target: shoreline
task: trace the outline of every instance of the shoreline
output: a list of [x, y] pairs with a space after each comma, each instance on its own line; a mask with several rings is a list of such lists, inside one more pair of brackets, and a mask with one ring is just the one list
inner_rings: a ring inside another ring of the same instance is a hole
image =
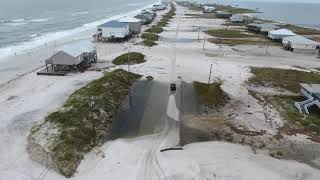
[[[96, 30], [97, 26], [111, 20], [119, 19], [126, 16], [133, 16], [137, 14], [142, 10], [150, 7], [154, 4], [158, 3], [159, 1], [155, 2], [136, 9], [106, 18], [86, 23], [78, 27], [71, 29], [53, 32], [48, 32], [50, 33], [43, 34], [32, 39], [33, 40], [19, 42], [18, 44], [13, 44], [6, 46], [0, 47], [0, 63], [4, 59], [10, 56], [15, 56], [16, 52], [16, 55], [27, 54], [29, 50], [37, 49], [38, 47], [45, 46], [49, 44], [55, 43], [59, 44], [60, 41], [63, 41], [64, 38], [76, 37], [80, 34], [89, 31]], [[88, 34], [89, 38], [91, 38], [91, 34]]]

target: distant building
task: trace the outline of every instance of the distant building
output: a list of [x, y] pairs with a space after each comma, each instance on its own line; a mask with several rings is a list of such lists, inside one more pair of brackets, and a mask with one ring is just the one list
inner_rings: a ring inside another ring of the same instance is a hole
[[203, 6], [203, 13], [212, 13], [216, 10], [215, 9], [214, 7], [207, 6]]
[[297, 36], [291, 36], [283, 38], [283, 39], [282, 43], [284, 48], [293, 52], [302, 53], [318, 53], [319, 51], [318, 46], [319, 48], [320, 43], [316, 42], [299, 35], [295, 35]]
[[226, 18], [226, 19], [231, 17], [233, 14], [225, 11], [216, 11], [216, 13], [217, 17], [222, 18]]
[[130, 35], [134, 34], [138, 34], [140, 32], [142, 23], [141, 24], [141, 20], [137, 18], [128, 17], [124, 17], [124, 18], [118, 20], [119, 22], [128, 23], [129, 25]]
[[154, 19], [156, 15], [155, 14], [154, 12], [151, 12], [147, 10], [143, 10], [140, 14], [136, 15], [134, 18], [140, 19], [141, 23], [143, 24], [147, 24], [151, 23]]
[[[80, 70], [85, 68], [89, 66], [97, 60], [96, 55], [96, 45], [89, 41], [79, 41], [78, 43], [63, 46], [56, 49], [54, 55], [45, 60], [46, 65], [46, 69], [43, 70], [43, 72], [68, 71], [73, 70]], [[51, 71], [48, 69], [51, 68]]]
[[96, 40], [98, 41], [102, 41], [119, 40], [123, 40], [130, 36], [130, 32], [129, 23], [124, 22], [120, 22], [116, 20], [113, 20], [106, 23], [102, 24], [97, 27], [97, 33]]
[[272, 31], [271, 30], [268, 34], [268, 37], [273, 40], [278, 41], [282, 41], [283, 39], [283, 38], [291, 36], [295, 36], [296, 34], [291, 31], [287, 29], [280, 29]]

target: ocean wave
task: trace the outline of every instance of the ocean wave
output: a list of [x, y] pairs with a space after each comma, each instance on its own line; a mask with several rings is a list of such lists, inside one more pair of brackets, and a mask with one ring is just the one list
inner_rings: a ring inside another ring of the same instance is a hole
[[27, 21], [30, 23], [43, 22], [49, 21], [49, 19], [44, 19], [38, 18], [40, 19], [33, 19]]
[[40, 34], [33, 34], [28, 37], [33, 38], [41, 36]]
[[24, 19], [16, 19], [12, 20], [4, 20], [0, 21], [0, 23], [13, 23], [22, 22], [26, 20]]
[[76, 16], [88, 14], [90, 12], [86, 11], [81, 11], [83, 12], [78, 12], [72, 13], [72, 16]]

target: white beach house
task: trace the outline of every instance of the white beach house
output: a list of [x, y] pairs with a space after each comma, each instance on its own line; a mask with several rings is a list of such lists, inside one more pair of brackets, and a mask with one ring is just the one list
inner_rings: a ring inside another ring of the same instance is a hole
[[212, 13], [216, 10], [214, 9], [216, 8], [208, 6], [204, 6], [203, 9], [203, 13]]
[[282, 42], [283, 38], [291, 36], [296, 36], [296, 34], [291, 31], [287, 29], [280, 29], [278, 30], [270, 31], [268, 34], [268, 36], [270, 39], [279, 41], [280, 39]]
[[112, 21], [107, 22], [98, 26], [98, 31], [97, 36], [101, 38], [102, 38], [103, 41], [107, 41], [111, 39], [124, 39], [129, 36], [130, 36], [130, 32], [129, 23], [121, 22], [120, 22], [116, 20], [112, 20]]
[[140, 32], [142, 23], [141, 24], [141, 20], [137, 18], [129, 17], [125, 17], [123, 18], [118, 20], [119, 22], [128, 23], [129, 25], [130, 35], [133, 34], [138, 34]]
[[283, 39], [282, 43], [285, 49], [290, 50], [294, 52], [307, 53], [317, 53], [320, 51], [316, 48], [320, 45], [320, 43], [316, 42], [299, 35], [295, 35], [297, 36], [291, 36], [283, 38]]
[[54, 55], [45, 60], [46, 66], [51, 65], [53, 69], [58, 71], [61, 70], [79, 69], [81, 64], [85, 66], [89, 65], [94, 62], [96, 61], [96, 48], [95, 44], [89, 41], [85, 40], [70, 44], [57, 48], [55, 51]]

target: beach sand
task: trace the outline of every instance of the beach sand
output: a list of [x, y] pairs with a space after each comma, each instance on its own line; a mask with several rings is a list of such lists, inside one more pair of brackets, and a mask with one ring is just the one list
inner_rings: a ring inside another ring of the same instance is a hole
[[[279, 47], [270, 47], [270, 55], [264, 55], [265, 48], [257, 46], [235, 46], [240, 51], [235, 51], [230, 47], [218, 45], [206, 42], [203, 50], [203, 40], [206, 36], [202, 31], [199, 36], [201, 41], [193, 41], [198, 39], [198, 31], [193, 31], [194, 19], [184, 17], [183, 13], [197, 13], [178, 6], [177, 15], [162, 34], [158, 46], [150, 48], [139, 45], [132, 45], [140, 39], [134, 39], [128, 43], [116, 44], [97, 44], [99, 63], [93, 68], [105, 69], [115, 57], [127, 51], [125, 47], [130, 47], [130, 51], [137, 51], [146, 54], [146, 63], [131, 66], [130, 71], [147, 76], [153, 76], [156, 80], [166, 83], [170, 83], [171, 61], [176, 54], [175, 81], [180, 77], [187, 82], [197, 81], [207, 82], [211, 63], [213, 64], [212, 81], [220, 80], [224, 82], [222, 88], [232, 99], [234, 106], [224, 112], [228, 114], [237, 112], [236, 122], [254, 130], [265, 130], [270, 134], [276, 134], [277, 125], [283, 123], [277, 111], [271, 108], [268, 113], [273, 117], [272, 122], [267, 122], [261, 105], [248, 92], [244, 85], [245, 81], [251, 76], [249, 66], [263, 66], [296, 69], [296, 66], [308, 69], [316, 67], [320, 67], [320, 63], [316, 57], [311, 55], [299, 55], [284, 51]], [[173, 125], [164, 132], [133, 138], [110, 141], [86, 154], [78, 169], [77, 173], [70, 179], [116, 179], [127, 180], [175, 179], [187, 180], [220, 179], [236, 180], [240, 179], [253, 180], [259, 179], [316, 180], [320, 177], [320, 171], [305, 164], [294, 161], [274, 159], [265, 153], [254, 154], [250, 147], [222, 142], [215, 142], [195, 143], [185, 146], [183, 151], [171, 151], [160, 153], [160, 149], [174, 146], [179, 144], [179, 128]], [[21, 180], [46, 179], [58, 180], [67, 178], [30, 160], [26, 151], [27, 137], [34, 122], [40, 121], [48, 114], [58, 109], [72, 92], [84, 86], [89, 82], [102, 76], [102, 72], [91, 71], [59, 77], [38, 76], [32, 71], [44, 65], [44, 59], [53, 53], [55, 45], [51, 43], [44, 47], [30, 50], [30, 55], [19, 55], [0, 60], [0, 94], [0, 163], [0, 180], [5, 179]], [[66, 43], [72, 43], [79, 39], [90, 39], [94, 29], [65, 39], [56, 43], [57, 46]], [[218, 20], [198, 19], [196, 26], [200, 25], [212, 28], [221, 27], [223, 21]], [[188, 42], [173, 42], [164, 40], [175, 38], [177, 26], [183, 31], [178, 33], [178, 39], [193, 39]], [[171, 97], [167, 107], [173, 107], [177, 104]], [[112, 66], [110, 70], [117, 68], [128, 69], [128, 66]], [[307, 142], [306, 137], [301, 137], [303, 142]], [[171, 108], [166, 111], [170, 112], [176, 108]], [[245, 112], [255, 112], [249, 115]]]

